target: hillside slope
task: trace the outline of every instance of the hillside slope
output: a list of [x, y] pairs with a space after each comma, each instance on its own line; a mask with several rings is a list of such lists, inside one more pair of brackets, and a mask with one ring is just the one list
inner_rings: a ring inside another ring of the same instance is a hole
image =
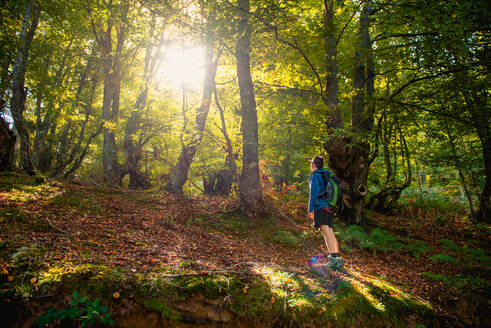
[[[9, 326], [25, 326], [59, 323], [65, 326], [76, 326], [80, 323], [134, 327], [251, 327], [262, 326], [327, 327], [380, 326], [411, 327], [484, 326], [488, 324], [489, 260], [486, 250], [489, 245], [489, 231], [461, 221], [458, 215], [450, 216], [438, 225], [431, 213], [406, 212], [391, 218], [374, 214], [370, 216], [374, 228], [336, 225], [347, 269], [341, 273], [322, 268], [324, 248], [320, 234], [310, 229], [305, 217], [305, 205], [296, 201], [289, 202], [271, 199], [270, 210], [253, 218], [246, 218], [233, 211], [237, 204], [230, 198], [204, 197], [189, 199], [164, 192], [141, 192], [56, 181], [38, 184], [30, 178], [17, 173], [0, 176], [0, 304]], [[87, 314], [91, 311], [96, 314], [88, 321]], [[465, 243], [473, 239], [472, 249]]]

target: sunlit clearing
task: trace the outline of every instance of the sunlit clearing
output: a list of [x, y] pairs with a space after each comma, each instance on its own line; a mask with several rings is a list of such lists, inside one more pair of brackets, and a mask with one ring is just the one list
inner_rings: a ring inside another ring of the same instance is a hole
[[202, 49], [199, 47], [188, 47], [181, 45], [168, 48], [164, 55], [158, 74], [159, 78], [159, 85], [164, 86], [170, 84], [174, 87], [180, 88], [183, 84], [189, 88], [198, 88], [202, 82], [204, 74], [204, 62]]

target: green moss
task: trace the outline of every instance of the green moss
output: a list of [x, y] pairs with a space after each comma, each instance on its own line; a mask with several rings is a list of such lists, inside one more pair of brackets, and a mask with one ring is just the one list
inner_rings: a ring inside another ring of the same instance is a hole
[[47, 178], [40, 172], [37, 170], [35, 170], [34, 181], [38, 184], [42, 184], [46, 183]]
[[144, 302], [144, 306], [147, 308], [161, 313], [162, 317], [165, 318], [172, 320], [181, 320], [182, 318], [182, 314], [163, 303], [157, 300], [153, 299]]
[[233, 301], [230, 309], [237, 314], [244, 317], [248, 317], [256, 319], [264, 319], [275, 314], [274, 308], [277, 303], [273, 299], [274, 295], [271, 291], [269, 284], [263, 280], [258, 279], [251, 281], [247, 284], [248, 288], [244, 291], [246, 284], [241, 284], [235, 285], [231, 291], [233, 296]]
[[96, 201], [93, 197], [86, 193], [78, 192], [71, 192], [63, 195], [57, 196], [53, 198], [50, 202], [51, 204], [59, 206], [67, 206], [74, 207], [78, 209], [83, 213], [98, 213], [102, 212], [102, 208], [101, 204]]
[[296, 246], [301, 242], [301, 236], [298, 236], [289, 231], [281, 230], [280, 230], [276, 232], [275, 233], [271, 239], [275, 242], [289, 246], [295, 247]]
[[39, 274], [39, 289], [45, 292], [53, 288], [58, 288], [67, 289], [71, 291], [78, 290], [96, 296], [111, 295], [116, 290], [120, 288], [127, 280], [126, 275], [122, 270], [109, 268], [105, 266], [90, 264], [74, 265], [69, 262], [64, 265], [53, 267], [46, 271]]

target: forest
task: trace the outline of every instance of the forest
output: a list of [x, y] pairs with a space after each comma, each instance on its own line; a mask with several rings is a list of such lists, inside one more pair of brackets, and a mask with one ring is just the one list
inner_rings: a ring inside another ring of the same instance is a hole
[[[491, 263], [491, 116], [489, 71], [491, 67], [491, 2], [482, 0], [4, 0], [0, 2], [0, 303], [8, 327], [108, 327], [485, 327], [490, 325]], [[332, 226], [345, 266], [343, 270], [330, 270], [325, 264], [332, 253], [308, 217], [310, 160], [322, 155], [326, 167], [338, 178], [342, 196]]]

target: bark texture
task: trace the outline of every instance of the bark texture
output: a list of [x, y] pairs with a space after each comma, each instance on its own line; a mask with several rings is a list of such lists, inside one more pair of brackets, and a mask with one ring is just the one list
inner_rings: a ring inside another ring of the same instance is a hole
[[25, 124], [23, 114], [25, 107], [26, 94], [25, 85], [25, 79], [26, 67], [29, 55], [31, 45], [40, 17], [40, 9], [33, 5], [33, 1], [28, 1], [23, 19], [22, 29], [19, 36], [19, 41], [20, 45], [18, 49], [12, 72], [12, 94], [10, 108], [14, 121], [15, 128], [20, 140], [20, 164], [22, 169], [29, 174], [35, 174], [31, 154], [29, 138], [29, 132]]
[[241, 126], [243, 137], [243, 156], [242, 171], [239, 185], [240, 201], [241, 207], [247, 210], [253, 210], [257, 208], [262, 199], [262, 193], [260, 181], [258, 153], [258, 127], [256, 103], [250, 65], [250, 43], [251, 27], [249, 23], [249, 16], [247, 12], [250, 10], [249, 0], [239, 0], [238, 5], [242, 10], [239, 11], [240, 19], [238, 24], [239, 30], [239, 37], [236, 46], [237, 72], [241, 104], [242, 118]]

